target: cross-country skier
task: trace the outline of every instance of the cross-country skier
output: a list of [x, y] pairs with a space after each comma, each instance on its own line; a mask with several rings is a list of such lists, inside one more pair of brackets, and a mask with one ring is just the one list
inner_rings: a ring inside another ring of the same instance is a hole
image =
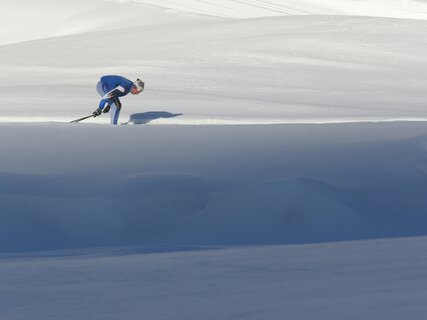
[[101, 78], [97, 85], [97, 90], [99, 94], [102, 98], [97, 109], [92, 113], [93, 117], [97, 117], [102, 113], [106, 113], [110, 112], [111, 118], [111, 124], [117, 124], [121, 108], [121, 103], [118, 97], [122, 97], [130, 93], [134, 95], [141, 93], [144, 89], [144, 82], [139, 79], [133, 82], [130, 80], [120, 76], [114, 75], [108, 75]]

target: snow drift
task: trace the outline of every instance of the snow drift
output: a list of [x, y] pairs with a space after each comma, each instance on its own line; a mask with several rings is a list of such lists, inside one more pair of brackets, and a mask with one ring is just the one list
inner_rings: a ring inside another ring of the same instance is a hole
[[[0, 175], [0, 248], [2, 252], [96, 246], [110, 246], [143, 244], [186, 245], [220, 245], [298, 243], [426, 234], [426, 183], [427, 164], [426, 129], [423, 123], [390, 123], [386, 124], [371, 124], [203, 127], [125, 126], [114, 128], [100, 126], [42, 125], [9, 125], [0, 127], [0, 147], [9, 151], [0, 161], [3, 171]], [[6, 136], [12, 134], [17, 138], [12, 146]]]

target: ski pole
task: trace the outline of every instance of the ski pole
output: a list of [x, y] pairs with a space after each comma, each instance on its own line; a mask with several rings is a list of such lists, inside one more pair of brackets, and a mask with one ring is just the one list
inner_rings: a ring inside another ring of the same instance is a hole
[[93, 115], [88, 115], [90, 116], [86, 116], [69, 122], [72, 123], [77, 123], [83, 120], [93, 117]]

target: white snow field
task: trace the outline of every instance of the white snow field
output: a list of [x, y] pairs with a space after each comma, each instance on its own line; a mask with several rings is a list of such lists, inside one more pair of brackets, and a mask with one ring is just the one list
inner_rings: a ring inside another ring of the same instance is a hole
[[426, 312], [427, 260], [427, 238], [417, 238], [346, 242], [322, 244], [234, 248], [151, 254], [132, 248], [126, 250], [106, 249], [95, 252], [69, 252], [69, 257], [56, 253], [4, 257], [0, 258], [0, 302], [2, 319], [104, 319], [108, 320], [127, 319], [288, 319], [423, 319]]
[[[359, 16], [330, 15], [334, 10], [318, 9], [328, 15], [280, 15], [274, 10], [270, 12], [273, 16], [265, 17], [265, 9], [237, 1], [180, 1], [179, 9], [167, 9], [138, 2], [86, 1], [67, 1], [63, 10], [61, 1], [27, 1], [40, 14], [34, 14], [21, 36], [17, 36], [16, 40], [41, 37], [43, 31], [46, 38], [7, 45], [8, 38], [1, 40], [0, 67], [1, 122], [57, 121], [67, 122], [95, 110], [99, 98], [94, 87], [101, 75], [118, 73], [130, 78], [143, 77], [147, 84], [147, 91], [139, 97], [126, 98], [121, 122], [126, 122], [131, 114], [152, 111], [165, 111], [182, 116], [154, 119], [152, 123], [171, 124], [264, 124], [298, 122], [319, 123], [351, 121], [392, 120], [425, 120], [427, 116], [424, 108], [426, 76], [424, 69], [427, 58], [427, 47], [423, 30], [427, 30], [427, 21], [414, 19], [418, 14], [408, 11], [405, 19], [399, 19]], [[384, 12], [394, 13], [393, 6], [381, 6], [379, 2], [358, 1], [360, 7], [385, 8]], [[213, 6], [217, 16], [198, 15], [182, 11], [188, 5], [192, 11], [206, 10]], [[12, 13], [24, 11], [23, 0], [19, 0], [5, 6], [11, 6]], [[252, 18], [226, 18], [238, 9]], [[45, 26], [36, 27], [40, 20], [45, 22], [50, 30], [45, 31]], [[334, 7], [335, 2], [327, 2], [322, 8]], [[107, 123], [108, 116], [92, 122]], [[35, 35], [25, 33], [29, 28], [34, 29]], [[354, 1], [338, 1], [353, 6]], [[10, 30], [10, 22], [1, 29]], [[310, 6], [305, 2], [301, 2], [304, 9]], [[414, 2], [415, 9], [421, 5]]]
[[[427, 71], [427, 1], [403, 0], [378, 1], [324, 0], [178, 0], [67, 0], [3, 0], [0, 24], [0, 293], [0, 319], [329, 319], [424, 319], [427, 311], [426, 253], [427, 239]], [[100, 76], [114, 73], [133, 79], [140, 77], [147, 83], [142, 95], [124, 97], [119, 126], [110, 126], [108, 114], [76, 124], [68, 122], [94, 112], [99, 100], [95, 87]]]

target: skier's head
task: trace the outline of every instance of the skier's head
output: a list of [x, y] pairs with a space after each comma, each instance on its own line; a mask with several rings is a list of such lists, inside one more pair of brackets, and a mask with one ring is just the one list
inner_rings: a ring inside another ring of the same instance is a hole
[[133, 83], [131, 91], [131, 93], [135, 95], [141, 93], [144, 89], [144, 82], [142, 80], [138, 79]]

